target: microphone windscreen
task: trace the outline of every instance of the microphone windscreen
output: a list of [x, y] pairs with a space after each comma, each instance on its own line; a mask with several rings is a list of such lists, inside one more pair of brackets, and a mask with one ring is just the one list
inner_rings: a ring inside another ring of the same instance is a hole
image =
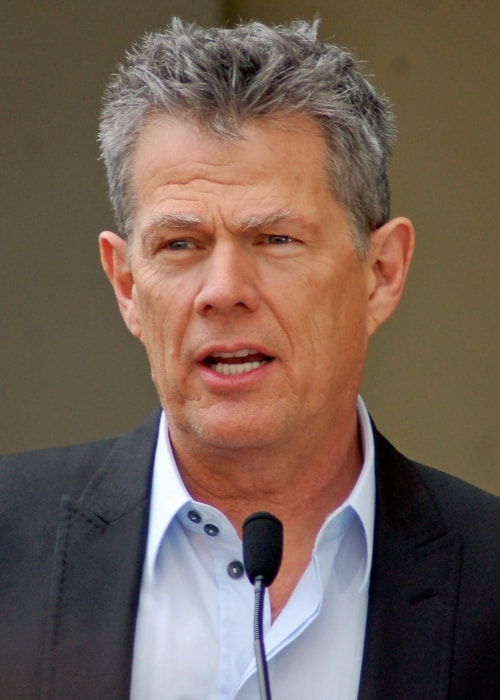
[[243, 526], [243, 557], [245, 569], [250, 582], [254, 584], [257, 577], [261, 577], [266, 587], [273, 582], [280, 568], [283, 549], [283, 527], [281, 521], [272, 514], [265, 512], [256, 512], [245, 519]]

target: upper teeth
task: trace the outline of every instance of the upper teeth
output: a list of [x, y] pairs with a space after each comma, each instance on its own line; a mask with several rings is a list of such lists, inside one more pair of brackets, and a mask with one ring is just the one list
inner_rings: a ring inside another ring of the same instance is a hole
[[228, 358], [235, 357], [245, 357], [253, 354], [257, 354], [257, 350], [247, 349], [243, 349], [233, 352], [227, 352], [217, 351], [210, 354], [214, 357]]
[[212, 366], [212, 370], [220, 374], [228, 376], [235, 376], [244, 374], [253, 370], [257, 369], [266, 362], [260, 362], [256, 361], [254, 362], [246, 362], [239, 364], [225, 364], [220, 362]]

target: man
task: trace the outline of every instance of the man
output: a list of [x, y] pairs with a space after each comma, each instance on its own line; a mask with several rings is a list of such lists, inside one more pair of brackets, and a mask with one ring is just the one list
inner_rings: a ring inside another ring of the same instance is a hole
[[127, 58], [108, 88], [99, 134], [119, 231], [100, 234], [101, 259], [128, 329], [145, 345], [163, 411], [129, 434], [97, 443], [6, 458], [1, 466], [0, 685], [4, 698], [257, 699], [258, 693], [252, 638], [253, 590], [242, 570], [241, 527], [246, 515], [260, 510], [273, 512], [284, 524], [284, 561], [267, 599], [264, 624], [274, 698], [448, 699], [497, 698], [500, 687], [494, 664], [498, 641], [498, 505], [494, 498], [453, 478], [406, 460], [376, 432], [358, 396], [369, 338], [399, 304], [415, 240], [409, 220], [390, 217], [386, 169], [393, 136], [392, 116], [347, 52], [318, 42], [315, 27], [302, 23], [272, 29], [255, 23], [231, 29], [204, 30], [175, 21], [164, 31], [146, 37]]

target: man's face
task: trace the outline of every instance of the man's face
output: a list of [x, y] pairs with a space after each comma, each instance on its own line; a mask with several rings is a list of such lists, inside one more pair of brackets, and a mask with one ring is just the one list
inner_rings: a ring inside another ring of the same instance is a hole
[[311, 441], [321, 440], [333, 427], [353, 418], [369, 333], [374, 329], [368, 307], [374, 277], [369, 262], [361, 260], [353, 247], [348, 216], [330, 192], [326, 178], [325, 144], [315, 125], [305, 117], [282, 116], [281, 120], [254, 122], [242, 129], [242, 138], [230, 143], [213, 138], [191, 123], [161, 117], [146, 125], [138, 141], [133, 168], [136, 198], [133, 240], [130, 249], [130, 301], [124, 314], [128, 327], [146, 346], [154, 380], [174, 438], [188, 441], [195, 448], [249, 448], [290, 445], [300, 430]]

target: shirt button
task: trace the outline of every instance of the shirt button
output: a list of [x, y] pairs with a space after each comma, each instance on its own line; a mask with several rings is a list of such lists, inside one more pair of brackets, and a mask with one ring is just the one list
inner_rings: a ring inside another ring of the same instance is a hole
[[191, 522], [196, 523], [200, 523], [202, 519], [200, 514], [196, 511], [194, 510], [190, 510], [187, 515], [188, 518]]
[[240, 561], [236, 560], [229, 563], [227, 569], [229, 576], [234, 579], [238, 579], [242, 577], [244, 572], [244, 566]]
[[214, 537], [218, 535], [219, 533], [219, 529], [216, 525], [209, 523], [208, 523], [204, 526], [204, 530], [207, 535]]

